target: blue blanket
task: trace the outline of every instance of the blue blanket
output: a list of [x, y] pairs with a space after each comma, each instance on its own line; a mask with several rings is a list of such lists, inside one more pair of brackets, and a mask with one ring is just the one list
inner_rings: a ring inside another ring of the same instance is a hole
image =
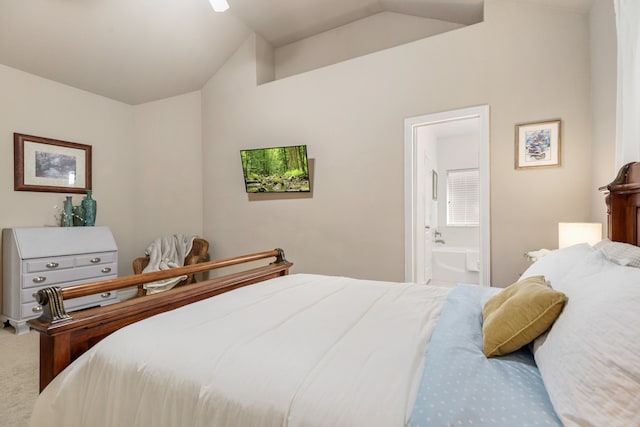
[[449, 295], [427, 351], [424, 370], [410, 423], [414, 427], [477, 426], [498, 427], [535, 426], [563, 426], [554, 411], [531, 353], [527, 347], [503, 357], [487, 358], [483, 355], [482, 309], [488, 290], [479, 286], [459, 285]]

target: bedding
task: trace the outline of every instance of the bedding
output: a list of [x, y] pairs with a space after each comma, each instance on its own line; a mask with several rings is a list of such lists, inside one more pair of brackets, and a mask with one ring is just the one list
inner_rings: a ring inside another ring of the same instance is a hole
[[619, 242], [614, 242], [608, 239], [604, 239], [594, 247], [600, 249], [605, 256], [610, 260], [620, 265], [628, 265], [634, 267], [640, 267], [640, 247], [625, 243]]
[[553, 287], [553, 284], [562, 280], [569, 271], [573, 268], [575, 264], [582, 261], [584, 257], [594, 252], [596, 250], [587, 243], [583, 243], [552, 251], [529, 266], [521, 276], [521, 280], [533, 276], [543, 275], [548, 283]]
[[[521, 278], [549, 284], [565, 300], [564, 307], [550, 329], [529, 346], [489, 359], [483, 353], [483, 309], [508, 295], [508, 291], [461, 284], [453, 289], [406, 283], [394, 283], [305, 274], [288, 275], [235, 290], [145, 319], [114, 332], [85, 353], [54, 379], [37, 400], [31, 421], [32, 427], [61, 426], [299, 426], [436, 427], [452, 425], [500, 426], [549, 425], [580, 426], [640, 426], [640, 313], [640, 269], [621, 265], [609, 259], [601, 249], [580, 245], [555, 251], [531, 266]], [[525, 310], [514, 310], [504, 322], [519, 322]]]
[[525, 347], [502, 357], [486, 358], [483, 352], [482, 312], [484, 296], [496, 294], [495, 290], [469, 285], [458, 285], [449, 295], [429, 345], [419, 389], [411, 420], [411, 427], [473, 426], [480, 427], [508, 427], [532, 425], [549, 426], [561, 426], [550, 401], [540, 374], [529, 349]]
[[85, 353], [53, 380], [37, 400], [31, 421], [32, 426], [243, 426], [404, 426], [408, 420], [416, 395], [425, 349], [450, 289], [413, 284], [377, 282], [336, 277], [296, 274], [255, 284], [140, 321], [110, 335]]
[[[568, 299], [562, 313], [548, 332], [535, 340], [534, 355], [555, 409], [565, 426], [640, 426], [640, 305], [640, 268], [620, 265], [612, 260], [601, 250], [601, 244], [587, 250], [580, 249], [582, 256], [572, 259], [561, 279], [552, 281], [552, 287], [566, 294]], [[544, 258], [552, 269], [556, 262], [562, 262], [563, 255], [561, 250]], [[534, 264], [523, 276], [540, 273], [540, 267]], [[576, 249], [566, 248], [575, 254]]]

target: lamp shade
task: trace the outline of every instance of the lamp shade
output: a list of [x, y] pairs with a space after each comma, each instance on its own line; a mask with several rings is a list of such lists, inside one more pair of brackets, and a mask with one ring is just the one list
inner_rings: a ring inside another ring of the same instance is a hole
[[228, 6], [227, 0], [209, 0], [215, 12], [223, 12], [229, 9], [229, 4]]
[[588, 243], [591, 245], [598, 243], [602, 238], [602, 223], [558, 223], [558, 248], [562, 248], [581, 243]]

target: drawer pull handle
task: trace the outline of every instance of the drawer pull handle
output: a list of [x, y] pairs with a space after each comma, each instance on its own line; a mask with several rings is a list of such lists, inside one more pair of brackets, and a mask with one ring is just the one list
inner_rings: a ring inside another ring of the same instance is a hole
[[59, 266], [59, 263], [55, 262], [50, 262], [46, 264], [46, 267], [51, 269], [56, 268]]
[[104, 292], [106, 293], [102, 293], [101, 296], [103, 298], [107, 298], [111, 296], [111, 292]]
[[101, 258], [97, 257], [93, 258], [91, 258], [90, 261], [92, 263], [99, 263], [101, 260]]
[[36, 276], [38, 277], [34, 277], [33, 280], [34, 283], [41, 283], [45, 281], [46, 279], [46, 277], [44, 276]]
[[109, 267], [104, 267], [106, 268], [102, 268], [101, 272], [103, 273], [107, 273], [111, 272], [111, 268]]
[[38, 306], [33, 307], [32, 310], [34, 313], [38, 313], [43, 311], [42, 307], [38, 305]]

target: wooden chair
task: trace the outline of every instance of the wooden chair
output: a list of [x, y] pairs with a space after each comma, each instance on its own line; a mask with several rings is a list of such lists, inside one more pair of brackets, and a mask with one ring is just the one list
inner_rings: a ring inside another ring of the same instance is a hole
[[[209, 248], [209, 244], [207, 240], [200, 238], [195, 238], [193, 241], [192, 248], [185, 258], [184, 265], [191, 265], [207, 261], [209, 258], [208, 250]], [[149, 256], [135, 258], [132, 263], [134, 274], [141, 274], [144, 269], [148, 264], [150, 260]], [[195, 274], [191, 274], [185, 279], [178, 283], [176, 286], [181, 286], [196, 282]], [[142, 296], [146, 295], [146, 288], [145, 290], [142, 283], [138, 287], [138, 291], [137, 296]]]

